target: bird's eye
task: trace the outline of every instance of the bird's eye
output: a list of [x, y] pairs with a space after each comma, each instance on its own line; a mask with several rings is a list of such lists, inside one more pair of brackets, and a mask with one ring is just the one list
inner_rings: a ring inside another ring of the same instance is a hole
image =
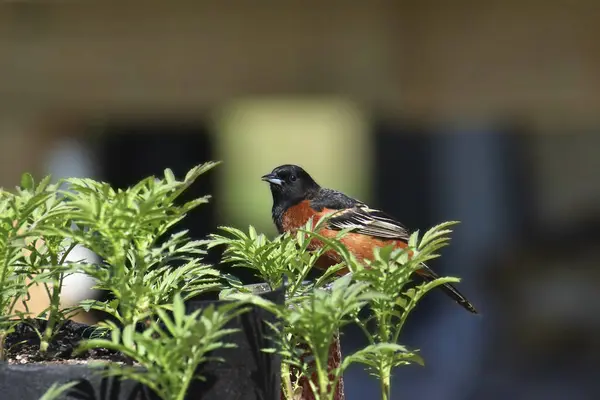
[[297, 180], [295, 179], [297, 179], [295, 175], [291, 175], [289, 179], [291, 179], [289, 180], [292, 181], [292, 182]]

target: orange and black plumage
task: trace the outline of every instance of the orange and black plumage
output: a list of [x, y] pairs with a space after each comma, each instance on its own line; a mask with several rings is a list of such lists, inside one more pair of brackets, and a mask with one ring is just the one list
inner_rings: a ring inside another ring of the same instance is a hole
[[[304, 169], [296, 165], [286, 164], [276, 168], [270, 173], [263, 176], [261, 179], [269, 183], [273, 199], [272, 216], [279, 233], [296, 231], [304, 227], [311, 218], [315, 224], [324, 216], [330, 214], [330, 217], [318, 233], [324, 237], [334, 238], [342, 230], [348, 229], [349, 233], [343, 236], [340, 242], [360, 261], [371, 259], [375, 248], [392, 244], [398, 248], [407, 248], [410, 231], [402, 224], [382, 211], [370, 207], [364, 203], [335, 190], [321, 187]], [[472, 313], [477, 313], [475, 307], [452, 284], [445, 284], [439, 287], [459, 304]], [[342, 262], [340, 256], [331, 250], [326, 252], [316, 265], [323, 268]], [[437, 274], [423, 263], [422, 268], [415, 272], [426, 281], [438, 278]], [[310, 247], [315, 248], [323, 244], [314, 239]]]

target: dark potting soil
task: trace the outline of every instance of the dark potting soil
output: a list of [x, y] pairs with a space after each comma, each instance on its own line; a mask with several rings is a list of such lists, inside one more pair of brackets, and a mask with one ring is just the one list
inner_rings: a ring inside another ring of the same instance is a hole
[[83, 364], [93, 361], [108, 361], [124, 363], [134, 365], [131, 359], [116, 351], [105, 349], [93, 349], [78, 353], [74, 352], [82, 340], [97, 337], [100, 332], [97, 327], [87, 325], [68, 320], [60, 326], [44, 354], [40, 352], [40, 340], [34, 328], [41, 332], [45, 330], [47, 320], [31, 319], [20, 323], [16, 326], [15, 331], [7, 336], [5, 343], [6, 359], [9, 364], [25, 364], [34, 363], [57, 364]]

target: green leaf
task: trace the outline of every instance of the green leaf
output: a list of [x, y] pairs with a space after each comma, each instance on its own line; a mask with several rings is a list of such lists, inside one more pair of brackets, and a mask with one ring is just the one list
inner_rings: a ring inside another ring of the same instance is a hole
[[123, 343], [126, 347], [133, 349], [135, 349], [134, 338], [134, 326], [130, 325], [126, 326], [122, 329], [121, 339]]
[[345, 275], [335, 281], [332, 287], [332, 291], [334, 292], [344, 290], [350, 285], [352, 279], [352, 275]]
[[185, 306], [183, 301], [179, 293], [178, 293], [174, 296], [173, 307], [173, 312], [175, 321], [180, 322], [184, 320], [185, 314]]
[[41, 193], [47, 189], [52, 177], [50, 176], [52, 175], [48, 175], [42, 179], [38, 185], [35, 192], [36, 194], [40, 194]]
[[57, 383], [53, 383], [52, 385], [44, 394], [39, 400], [53, 400], [57, 399], [73, 387], [77, 386], [81, 382], [78, 380], [61, 384]]
[[238, 289], [243, 287], [243, 282], [237, 277], [231, 274], [226, 273], [221, 275], [231, 287], [236, 288]]
[[33, 190], [35, 185], [33, 176], [29, 173], [23, 173], [21, 177], [20, 185], [22, 189], [29, 190]]
[[383, 342], [370, 345], [352, 354], [346, 356], [342, 363], [342, 369], [347, 368], [350, 364], [359, 363], [367, 365], [372, 372], [379, 378], [388, 373], [392, 368], [403, 365], [408, 365], [414, 363], [423, 366], [424, 362], [422, 358], [416, 352], [407, 350], [405, 346], [400, 345], [393, 343], [387, 343]]
[[453, 277], [441, 277], [421, 285], [417, 287], [416, 292], [412, 291], [408, 293], [409, 297], [415, 297], [420, 298], [426, 293], [439, 286], [449, 283], [459, 283], [461, 279]]
[[281, 310], [279, 305], [261, 296], [250, 293], [243, 293], [237, 292], [224, 295], [223, 300], [235, 300], [243, 304], [250, 304], [255, 305], [264, 309], [276, 315], [280, 315], [283, 311]]
[[172, 184], [176, 183], [176, 179], [171, 169], [167, 168], [164, 171], [165, 178], [168, 184]]

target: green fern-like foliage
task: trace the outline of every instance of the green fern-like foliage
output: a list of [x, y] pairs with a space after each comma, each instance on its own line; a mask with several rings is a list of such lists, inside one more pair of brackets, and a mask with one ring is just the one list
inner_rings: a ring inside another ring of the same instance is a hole
[[181, 182], [167, 169], [162, 178], [149, 177], [124, 190], [111, 188], [110, 184], [89, 179], [74, 178], [64, 180], [69, 189], [61, 192], [67, 205], [61, 212], [61, 216], [70, 221], [71, 226], [58, 227], [54, 226], [37, 229], [40, 235], [67, 238], [91, 250], [104, 261], [98, 265], [79, 264], [80, 270], [97, 280], [96, 288], [109, 291], [114, 295], [114, 300], [104, 302], [86, 301], [81, 305], [87, 310], [91, 308], [105, 311], [125, 325], [138, 322], [152, 314], [154, 307], [170, 303], [175, 292], [184, 291], [187, 298], [208, 290], [221, 288], [218, 270], [202, 263], [202, 258], [206, 252], [205, 243], [191, 239], [185, 230], [166, 237], [167, 233], [191, 211], [200, 205], [208, 202], [209, 196], [200, 197], [180, 205], [176, 202], [181, 194], [203, 174], [213, 168], [218, 163], [207, 163], [191, 169]]
[[[64, 228], [69, 225], [69, 220], [61, 213], [67, 208], [57, 189], [59, 184], [50, 184], [50, 177], [46, 177], [36, 185], [31, 174], [23, 174], [20, 186], [13, 192], [0, 190], [0, 338], [2, 338], [25, 316], [46, 318], [48, 322], [44, 332], [38, 332], [40, 339], [40, 350], [44, 353], [58, 326], [74, 311], [60, 308], [60, 293], [64, 278], [76, 271], [65, 264], [66, 258], [76, 245], [66, 238], [53, 235], [41, 236], [39, 231], [43, 229]], [[25, 294], [34, 283], [42, 285], [49, 298], [50, 306], [37, 315], [29, 314]], [[15, 307], [19, 302], [24, 305], [25, 313], [14, 313]]]
[[[219, 227], [226, 235], [212, 234], [207, 247], [225, 246], [222, 262], [233, 267], [247, 268], [253, 270], [255, 274], [274, 289], [281, 287], [286, 280], [287, 282], [285, 290], [288, 298], [295, 298], [304, 293], [308, 293], [312, 288], [322, 288], [333, 281], [338, 271], [343, 268], [343, 264], [332, 266], [315, 282], [309, 283], [305, 280], [318, 260], [332, 246], [325, 246], [314, 251], [309, 250], [310, 239], [303, 229], [294, 235], [286, 233], [270, 240], [263, 234], [258, 234], [254, 227], [250, 226], [247, 233], [239, 229], [230, 227]], [[325, 224], [329, 217], [327, 216], [319, 221], [313, 229], [310, 221], [305, 225], [306, 230], [317, 230]], [[340, 232], [340, 238], [347, 232]]]
[[[382, 398], [389, 399], [391, 395], [390, 383], [392, 371], [398, 366], [424, 363], [417, 350], [410, 350], [398, 343], [406, 319], [424, 295], [443, 283], [458, 282], [457, 278], [443, 277], [427, 283], [415, 285], [413, 279], [415, 271], [421, 269], [424, 262], [439, 257], [439, 250], [449, 243], [450, 228], [458, 222], [447, 222], [434, 227], [419, 238], [419, 232], [412, 233], [407, 249], [393, 249], [389, 247], [375, 250], [373, 260], [362, 265], [339, 240], [348, 232], [342, 230], [336, 238], [325, 238], [317, 233], [328, 218], [324, 218], [313, 226], [311, 221], [294, 235], [284, 234], [272, 240], [258, 234], [251, 226], [248, 233], [232, 228], [223, 228], [228, 236], [214, 235], [211, 246], [225, 245], [224, 260], [238, 267], [250, 268], [274, 287], [283, 285], [283, 276], [287, 277], [285, 306], [281, 307], [258, 296], [238, 290], [229, 290], [225, 297], [250, 302], [271, 311], [280, 317], [284, 324], [273, 327], [284, 359], [282, 378], [283, 390], [289, 400], [297, 396], [299, 378], [317, 376], [317, 380], [308, 379], [316, 399], [333, 399], [336, 382], [347, 367], [353, 363], [361, 363], [380, 381]], [[329, 349], [335, 334], [347, 323], [355, 323], [361, 328], [370, 344], [365, 348], [347, 356], [333, 374], [333, 383], [326, 372]], [[328, 250], [335, 250], [342, 258], [342, 263], [325, 272], [316, 282], [305, 284], [306, 277], [318, 259]], [[301, 348], [310, 348], [314, 363], [306, 363]], [[325, 246], [310, 252], [308, 246], [311, 240], [319, 240]], [[351, 273], [342, 278], [336, 277], [336, 273], [345, 266]], [[358, 311], [367, 307], [371, 312], [365, 317]]]
[[[0, 191], [0, 359], [4, 359], [4, 340], [6, 336], [16, 325], [14, 312], [17, 301], [27, 293], [26, 274], [21, 273], [16, 263], [23, 257], [22, 248], [16, 240], [19, 229], [19, 220], [27, 218], [34, 207], [29, 203], [24, 204], [14, 195], [4, 191]], [[34, 203], [42, 199], [37, 199], [30, 202]]]
[[[105, 302], [90, 300], [82, 302], [82, 308], [103, 310], [113, 316], [118, 323], [104, 322], [103, 336], [84, 342], [80, 350], [101, 347], [117, 350], [137, 361], [137, 367], [110, 364], [106, 373], [136, 380], [147, 385], [165, 400], [182, 400], [199, 364], [207, 361], [212, 350], [230, 346], [225, 338], [233, 331], [224, 328], [229, 321], [248, 309], [245, 305], [257, 305], [275, 314], [280, 322], [270, 325], [276, 348], [263, 350], [283, 355], [282, 390], [288, 400], [299, 398], [304, 378], [316, 400], [333, 400], [339, 378], [351, 364], [361, 364], [380, 381], [382, 399], [391, 399], [391, 375], [398, 366], [424, 363], [417, 349], [409, 349], [399, 343], [407, 318], [429, 291], [445, 283], [458, 282], [457, 278], [444, 277], [425, 283], [415, 279], [415, 272], [440, 255], [439, 251], [449, 243], [450, 228], [457, 222], [447, 222], [434, 227], [421, 236], [416, 232], [412, 234], [407, 249], [382, 248], [375, 251], [373, 260], [361, 264], [339, 240], [349, 232], [341, 231], [336, 238], [325, 238], [318, 233], [327, 221], [327, 216], [313, 226], [312, 221], [296, 233], [269, 238], [249, 226], [248, 232], [225, 226], [206, 241], [192, 240], [186, 231], [169, 233], [190, 211], [210, 200], [207, 195], [179, 205], [180, 194], [217, 163], [207, 163], [194, 168], [180, 181], [167, 169], [162, 177], [149, 177], [126, 189], [114, 189], [109, 184], [89, 179], [66, 179], [54, 185], [46, 178], [36, 185], [31, 175], [25, 174], [16, 193], [0, 192], [0, 344], [20, 316], [14, 312], [16, 302], [27, 293], [27, 278], [46, 287], [51, 305], [45, 312], [49, 329], [39, 333], [42, 344], [50, 341], [56, 328], [69, 314], [58, 307], [62, 281], [69, 273], [84, 272], [95, 279], [97, 288], [111, 292], [114, 298]], [[224, 245], [223, 263], [238, 268], [248, 268], [274, 289], [284, 287], [286, 298], [285, 305], [276, 304], [247, 290], [231, 273], [224, 276], [216, 269], [202, 262], [207, 249]], [[343, 362], [331, 372], [327, 367], [331, 346], [340, 329], [349, 324], [359, 325], [369, 343], [366, 347], [344, 357]], [[235, 302], [184, 314], [184, 300], [209, 290], [221, 290], [221, 297]], [[343, 262], [330, 268], [313, 281], [307, 279], [319, 259], [329, 250], [337, 251]], [[67, 256], [76, 245], [84, 246], [100, 256], [103, 262], [91, 265], [80, 262], [66, 263]], [[316, 239], [324, 245], [314, 250], [310, 245]], [[141, 332], [136, 329], [142, 320], [147, 328]], [[67, 388], [53, 387], [48, 396]], [[351, 272], [340, 278], [343, 269]], [[223, 276], [230, 287], [223, 286]]]
[[[109, 339], [100, 338], [88, 340], [80, 346], [79, 351], [95, 348], [104, 348], [119, 351], [137, 362], [137, 366], [111, 365], [103, 374], [110, 376], [117, 376], [138, 381], [150, 388], [164, 400], [183, 400], [190, 385], [194, 379], [202, 379], [196, 373], [197, 367], [210, 359], [210, 353], [216, 349], [232, 347], [227, 341], [227, 336], [237, 330], [224, 328], [228, 322], [248, 310], [235, 302], [216, 307], [212, 305], [202, 310], [197, 310], [187, 315], [182, 297], [177, 293], [173, 298], [173, 305], [157, 308], [156, 312], [160, 322], [152, 321], [147, 329], [142, 332], [137, 332], [134, 325], [126, 325], [123, 329], [110, 322]], [[167, 312], [167, 308], [172, 312], [172, 316]]]

